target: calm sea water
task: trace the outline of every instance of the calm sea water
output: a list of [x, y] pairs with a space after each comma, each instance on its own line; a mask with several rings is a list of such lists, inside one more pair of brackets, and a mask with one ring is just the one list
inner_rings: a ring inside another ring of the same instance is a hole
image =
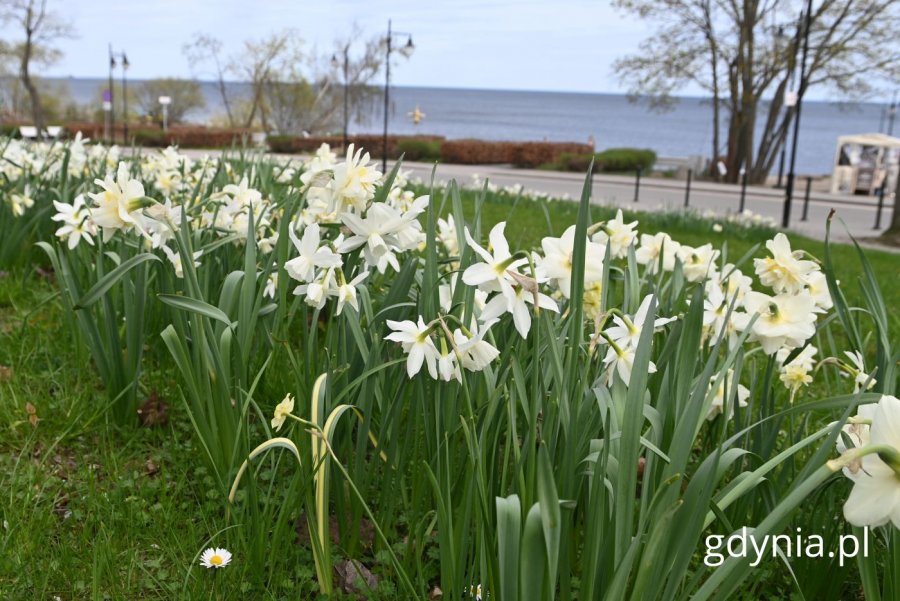
[[[652, 148], [662, 157], [710, 156], [712, 138], [711, 103], [701, 98], [681, 98], [672, 111], [661, 113], [650, 111], [646, 106], [630, 103], [624, 95], [573, 93], [394, 87], [391, 91], [391, 132], [404, 134], [419, 133], [440, 135], [450, 138], [477, 138], [497, 140], [540, 140], [585, 142], [592, 136], [598, 149], [624, 146]], [[838, 135], [877, 132], [881, 126], [883, 105], [868, 103], [849, 105], [808, 101], [803, 106], [797, 162], [798, 173], [807, 174], [830, 173]], [[57, 80], [67, 82], [74, 100], [84, 103], [95, 101], [105, 79], [73, 79]], [[207, 100], [207, 108], [189, 115], [192, 121], [204, 121], [223, 110], [214, 83], [203, 81], [202, 88]], [[350, 132], [380, 132], [382, 127], [382, 108], [378, 103], [361, 123], [351, 123]], [[408, 115], [417, 105], [426, 116], [417, 126]], [[229, 84], [236, 93], [247, 92], [247, 84]], [[899, 122], [894, 131], [900, 131]]]

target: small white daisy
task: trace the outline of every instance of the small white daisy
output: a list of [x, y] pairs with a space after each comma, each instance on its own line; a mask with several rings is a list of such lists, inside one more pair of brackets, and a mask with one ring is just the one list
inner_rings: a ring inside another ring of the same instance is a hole
[[227, 550], [223, 548], [207, 548], [202, 554], [200, 558], [201, 565], [207, 568], [222, 568], [229, 564], [232, 558], [232, 554]]

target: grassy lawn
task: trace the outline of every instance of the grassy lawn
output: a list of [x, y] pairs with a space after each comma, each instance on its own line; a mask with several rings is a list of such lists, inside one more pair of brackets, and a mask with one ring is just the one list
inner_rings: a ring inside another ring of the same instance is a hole
[[[65, 327], [52, 279], [32, 270], [19, 270], [0, 276], [0, 497], [0, 599], [61, 599], [215, 598], [216, 578], [229, 578], [252, 598], [257, 584], [248, 580], [238, 566], [224, 574], [198, 569], [195, 557], [201, 545], [222, 527], [221, 502], [214, 481], [200, 463], [191, 424], [177, 393], [177, 376], [160, 348], [149, 353], [142, 383], [146, 391], [155, 390], [167, 406], [155, 423], [134, 429], [119, 429], [107, 422], [104, 396], [88, 356]], [[534, 247], [551, 232], [557, 235], [576, 220], [576, 203], [538, 201], [491, 195], [481, 209], [484, 227], [508, 220], [507, 237], [514, 248]], [[772, 232], [762, 228], [745, 228], [723, 223], [723, 232], [713, 232], [713, 223], [696, 217], [626, 212], [626, 217], [639, 220], [641, 233], [665, 231], [680, 242], [691, 245], [727, 243], [728, 257], [734, 261], [770, 237]], [[316, 589], [312, 560], [298, 562], [271, 566], [279, 576], [266, 592], [266, 598], [309, 598]], [[866, 251], [890, 308], [900, 305], [898, 255], [879, 251]], [[841, 244], [833, 249], [837, 273], [852, 303], [861, 296], [856, 281], [861, 272], [855, 248]], [[823, 242], [791, 235], [793, 245], [823, 258]], [[609, 208], [591, 207], [595, 222], [614, 215]], [[463, 192], [465, 211], [474, 211], [474, 193]], [[894, 334], [900, 332], [896, 311], [891, 322]]]

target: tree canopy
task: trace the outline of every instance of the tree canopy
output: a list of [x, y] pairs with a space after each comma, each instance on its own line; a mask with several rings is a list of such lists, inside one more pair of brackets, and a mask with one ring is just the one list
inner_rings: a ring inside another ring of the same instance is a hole
[[[645, 98], [655, 108], [665, 109], [672, 105], [673, 94], [690, 86], [698, 87], [713, 97], [713, 159], [723, 156], [732, 181], [736, 180], [740, 168], [746, 168], [751, 182], [760, 182], [768, 175], [786, 139], [795, 108], [785, 105], [786, 92], [795, 91], [802, 96], [814, 88], [827, 89], [832, 95], [848, 100], [865, 99], [900, 78], [900, 4], [893, 0], [822, 0], [815, 3], [809, 19], [808, 59], [803, 80], [799, 81], [804, 19], [799, 18], [807, 3], [796, 0], [614, 0], [617, 7], [652, 21], [657, 26], [652, 36], [643, 41], [637, 53], [619, 59], [614, 67], [634, 98]], [[723, 110], [726, 122], [724, 141], [720, 130]]]

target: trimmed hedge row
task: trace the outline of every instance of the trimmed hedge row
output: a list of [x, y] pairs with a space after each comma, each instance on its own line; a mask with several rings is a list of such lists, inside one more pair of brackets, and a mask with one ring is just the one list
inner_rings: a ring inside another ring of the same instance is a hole
[[[328, 143], [334, 150], [343, 146], [343, 136], [312, 136], [308, 137], [286, 136], [267, 136], [267, 142], [272, 152], [287, 153], [311, 153], [318, 149], [323, 143]], [[399, 145], [419, 142], [425, 142], [440, 145], [444, 138], [437, 136], [405, 136], [389, 135], [387, 139], [387, 153], [389, 158], [398, 158], [403, 151]], [[384, 139], [382, 135], [374, 134], [358, 134], [349, 136], [348, 141], [357, 148], [362, 147], [374, 158], [381, 158]]]
[[[435, 136], [388, 136], [388, 158], [397, 158], [402, 154], [409, 160], [436, 161], [457, 164], [512, 164], [518, 167], [534, 167], [559, 161], [563, 154], [589, 153], [593, 150], [589, 145], [576, 143], [491, 141], [470, 139], [448, 140]], [[271, 150], [275, 152], [290, 153], [314, 152], [322, 143], [327, 143], [334, 148], [342, 147], [343, 141], [340, 136], [317, 136], [305, 138], [289, 136], [270, 136], [267, 141]], [[376, 134], [351, 136], [349, 142], [364, 147], [372, 156], [380, 158], [383, 144], [383, 138]]]
[[[447, 140], [442, 137], [425, 135], [409, 136], [392, 135], [387, 138], [387, 150], [389, 158], [397, 158], [402, 155], [413, 161], [439, 161], [455, 164], [509, 164], [523, 168], [538, 168], [585, 172], [593, 157], [596, 172], [628, 172], [651, 169], [656, 160], [656, 153], [649, 149], [619, 148], [610, 149], [594, 154], [591, 145], [570, 142], [517, 142], [470, 139]], [[149, 147], [164, 147], [174, 144], [184, 148], [225, 148], [249, 142], [253, 130], [187, 126], [173, 127], [165, 132], [136, 124], [129, 130], [129, 136], [137, 145]], [[312, 153], [324, 142], [338, 149], [344, 144], [341, 136], [268, 136], [267, 142], [271, 151], [285, 153]], [[350, 137], [349, 141], [359, 147], [363, 147], [374, 158], [380, 158], [383, 144], [383, 136], [376, 134], [358, 134]], [[105, 127], [100, 123], [70, 123], [64, 126], [65, 137], [72, 137], [80, 130], [84, 136], [94, 139], [103, 139]], [[0, 125], [0, 133], [18, 135], [18, 124]], [[122, 123], [115, 126], [116, 137], [121, 138], [123, 131]]]
[[613, 173], [634, 172], [638, 170], [649, 171], [655, 163], [657, 156], [654, 151], [647, 149], [625, 148], [613, 148], [595, 154], [585, 153], [563, 153], [558, 160], [545, 163], [542, 167], [547, 169], [567, 171], [586, 172], [593, 158], [595, 172]]
[[[192, 126], [180, 126], [172, 127], [165, 131], [143, 127], [138, 125], [131, 125], [129, 129], [129, 138], [134, 140], [135, 144], [148, 147], [164, 147], [174, 144], [182, 148], [227, 148], [234, 145], [241, 146], [246, 138], [248, 145], [253, 131], [248, 129], [211, 128]], [[84, 136], [94, 139], [104, 139], [104, 124], [90, 123], [70, 123], [65, 126], [65, 130], [70, 137], [80, 130]], [[123, 127], [118, 123], [115, 128], [116, 137], [121, 138], [124, 132]]]

